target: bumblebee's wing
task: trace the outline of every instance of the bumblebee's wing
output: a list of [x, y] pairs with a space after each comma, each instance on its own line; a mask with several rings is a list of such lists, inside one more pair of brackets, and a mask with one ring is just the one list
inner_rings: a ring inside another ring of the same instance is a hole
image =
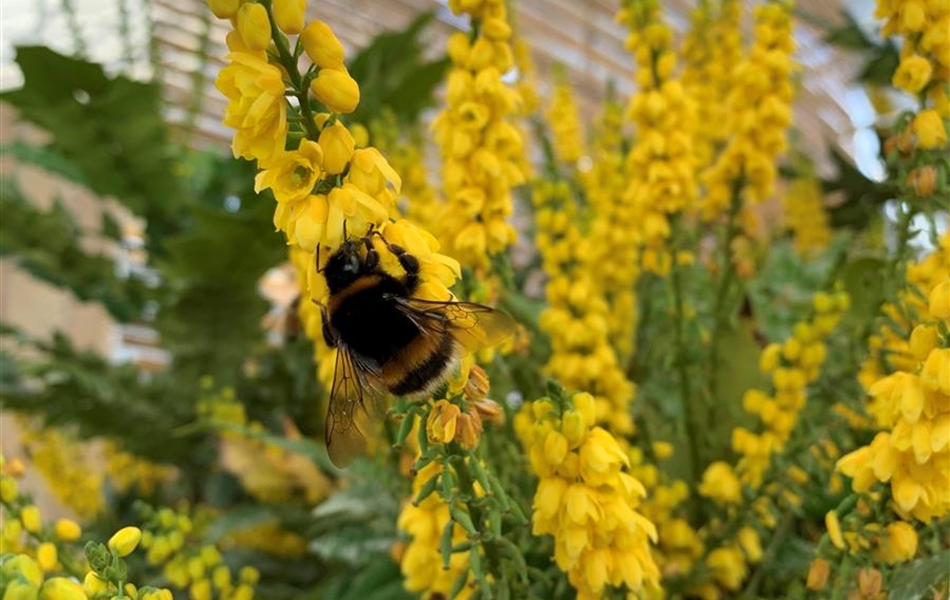
[[338, 467], [344, 467], [366, 451], [366, 440], [360, 428], [361, 424], [365, 430], [368, 423], [367, 404], [377, 413], [382, 410], [384, 395], [369, 379], [375, 376], [372, 365], [367, 364], [341, 344], [338, 346], [333, 383], [330, 396], [325, 425], [325, 441], [331, 461]]
[[496, 345], [514, 334], [516, 323], [508, 314], [484, 305], [474, 303], [449, 301], [443, 302], [424, 300], [416, 298], [393, 298], [398, 307], [424, 332], [430, 332], [438, 334], [448, 333], [468, 350], [473, 351]]

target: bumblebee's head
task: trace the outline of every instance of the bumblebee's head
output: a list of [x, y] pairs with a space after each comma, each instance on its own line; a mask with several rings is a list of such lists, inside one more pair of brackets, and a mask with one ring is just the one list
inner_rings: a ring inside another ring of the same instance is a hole
[[332, 293], [338, 292], [360, 277], [364, 271], [364, 263], [361, 253], [362, 244], [360, 240], [346, 240], [340, 247], [328, 260], [323, 271], [330, 291]]

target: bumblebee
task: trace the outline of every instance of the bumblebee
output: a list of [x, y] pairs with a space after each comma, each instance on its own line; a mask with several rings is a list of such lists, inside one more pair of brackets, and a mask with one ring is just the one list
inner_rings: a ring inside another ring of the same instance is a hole
[[[356, 421], [372, 412], [378, 415], [384, 414], [386, 393], [402, 396], [423, 396], [432, 393], [452, 372], [463, 350], [472, 351], [500, 343], [514, 331], [515, 323], [507, 314], [480, 304], [451, 301], [439, 302], [413, 297], [420, 284], [420, 264], [417, 258], [398, 245], [389, 242], [376, 230], [361, 239], [345, 240], [322, 269], [329, 291], [327, 305], [321, 305], [324, 339], [328, 346], [338, 350], [325, 427], [325, 440], [330, 459], [338, 466], [345, 466], [364, 451], [366, 442]], [[372, 241], [377, 236], [399, 263], [405, 275], [400, 278], [386, 272], [380, 267], [379, 255]]]

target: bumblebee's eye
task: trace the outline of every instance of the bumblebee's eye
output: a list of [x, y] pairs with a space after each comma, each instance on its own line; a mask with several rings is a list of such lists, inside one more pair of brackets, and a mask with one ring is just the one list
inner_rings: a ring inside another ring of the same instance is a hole
[[347, 257], [347, 259], [343, 267], [344, 272], [351, 273], [358, 273], [360, 264], [358, 257], [352, 255]]

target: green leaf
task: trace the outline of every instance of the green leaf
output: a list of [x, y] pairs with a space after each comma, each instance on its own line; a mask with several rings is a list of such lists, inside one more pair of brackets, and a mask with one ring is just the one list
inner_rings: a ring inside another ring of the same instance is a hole
[[0, 221], [0, 256], [12, 255], [18, 265], [36, 277], [53, 285], [68, 289], [81, 300], [101, 302], [115, 319], [127, 322], [139, 317], [145, 304], [155, 294], [146, 282], [133, 276], [123, 278], [116, 275], [115, 261], [111, 256], [84, 251], [82, 243], [83, 235], [73, 216], [57, 201], [49, 211], [38, 210], [24, 195], [15, 180], [6, 177], [0, 184], [0, 212], [4, 216]]
[[840, 192], [844, 195], [844, 201], [828, 210], [833, 228], [847, 228], [859, 231], [865, 229], [882, 209], [884, 203], [895, 195], [890, 185], [873, 181], [863, 175], [838, 148], [831, 148], [831, 158], [836, 167], [837, 173], [833, 179], [822, 180], [822, 188], [825, 193]]
[[421, 32], [433, 19], [435, 13], [427, 12], [419, 16], [402, 31], [385, 32], [376, 36], [369, 45], [356, 55], [349, 67], [350, 74], [360, 83], [362, 92], [360, 104], [352, 116], [353, 121], [366, 123], [380, 114], [387, 108], [391, 110], [399, 123], [405, 125], [416, 123], [421, 111], [433, 103], [433, 94], [450, 62], [443, 57], [430, 62], [423, 59], [423, 47], [420, 37]]
[[[183, 203], [182, 192], [168, 138], [167, 126], [162, 118], [160, 88], [154, 84], [134, 81], [122, 76], [108, 77], [100, 65], [61, 55], [44, 46], [22, 46], [17, 48], [16, 60], [24, 76], [24, 85], [19, 89], [0, 94], [0, 98], [18, 108], [21, 117], [48, 131], [52, 139], [43, 150], [49, 153], [45, 156], [34, 152], [33, 160], [45, 160], [56, 172], [83, 183], [100, 196], [113, 196], [135, 213], [146, 218], [150, 243], [160, 247], [160, 239], [176, 230], [181, 223], [178, 218]], [[17, 150], [22, 157], [28, 155], [21, 149]]]
[[947, 582], [950, 577], [950, 551], [945, 551], [937, 555], [912, 561], [895, 569], [890, 584], [889, 600], [921, 600], [935, 597], [936, 590]]

